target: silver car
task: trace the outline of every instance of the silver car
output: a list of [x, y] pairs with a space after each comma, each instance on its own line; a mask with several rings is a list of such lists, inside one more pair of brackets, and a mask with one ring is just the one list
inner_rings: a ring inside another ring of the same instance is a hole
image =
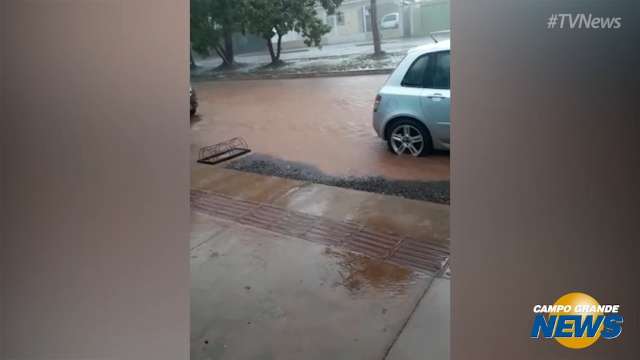
[[411, 49], [390, 76], [376, 97], [373, 116], [373, 125], [379, 137], [387, 141], [390, 150], [399, 155], [406, 154], [413, 156], [429, 155], [434, 149], [449, 150], [450, 146], [450, 40], [439, 42]]

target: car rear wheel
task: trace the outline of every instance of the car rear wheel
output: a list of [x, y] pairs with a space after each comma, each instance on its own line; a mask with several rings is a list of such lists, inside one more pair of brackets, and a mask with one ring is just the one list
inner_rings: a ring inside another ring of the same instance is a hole
[[411, 119], [403, 119], [393, 124], [389, 131], [388, 142], [389, 149], [394, 153], [398, 155], [408, 155], [416, 157], [430, 154], [433, 150], [432, 140], [429, 132], [423, 124]]

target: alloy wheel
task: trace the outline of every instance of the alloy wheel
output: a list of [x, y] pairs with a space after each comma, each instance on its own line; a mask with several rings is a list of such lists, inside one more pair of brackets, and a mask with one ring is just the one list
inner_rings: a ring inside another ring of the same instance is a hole
[[399, 155], [408, 154], [415, 157], [419, 156], [422, 152], [425, 146], [423, 134], [419, 129], [411, 125], [403, 124], [393, 129], [390, 138], [391, 145], [394, 152]]

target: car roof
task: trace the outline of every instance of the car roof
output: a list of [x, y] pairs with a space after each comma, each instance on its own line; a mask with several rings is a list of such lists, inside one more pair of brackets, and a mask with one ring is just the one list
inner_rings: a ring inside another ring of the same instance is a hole
[[447, 40], [443, 40], [436, 43], [432, 43], [419, 46], [409, 49], [408, 52], [409, 54], [416, 53], [422, 53], [420, 54], [426, 53], [446, 50], [450, 50], [450, 41], [448, 38]]

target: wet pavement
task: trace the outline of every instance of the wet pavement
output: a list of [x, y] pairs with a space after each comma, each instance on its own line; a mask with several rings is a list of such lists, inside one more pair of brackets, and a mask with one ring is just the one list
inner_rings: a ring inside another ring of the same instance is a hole
[[225, 168], [249, 172], [264, 175], [275, 176], [308, 182], [375, 193], [398, 196], [410, 199], [429, 201], [448, 204], [450, 202], [449, 185], [449, 180], [431, 181], [409, 180], [394, 180], [379, 176], [337, 176], [327, 174], [314, 167], [304, 163], [288, 161], [261, 154], [253, 153], [228, 162]]
[[[191, 262], [191, 358], [195, 360], [224, 359], [365, 359], [418, 359], [424, 354], [431, 354], [433, 360], [446, 360], [448, 345], [448, 290], [446, 277], [372, 258], [339, 246], [326, 245], [227, 220], [193, 209], [192, 213]], [[196, 164], [192, 172], [193, 191], [214, 192], [246, 201], [262, 202], [297, 212], [341, 221], [348, 220], [375, 229], [448, 244], [448, 206], [425, 202], [225, 169], [221, 167]]]
[[397, 157], [388, 151], [385, 143], [376, 136], [371, 124], [372, 108], [375, 95], [386, 79], [385, 75], [279, 80], [213, 81], [193, 83], [200, 101], [199, 116], [192, 120], [192, 160], [196, 158], [199, 147], [216, 143], [238, 136], [244, 137], [253, 152], [268, 155], [285, 160], [300, 162], [314, 166], [326, 174], [341, 176], [382, 176], [388, 179], [434, 181], [449, 179], [449, 156], [446, 152], [423, 158]]
[[191, 360], [220, 359], [382, 359], [429, 284], [430, 276], [393, 265], [377, 262], [353, 253], [236, 224], [222, 224], [212, 218], [206, 231], [202, 227], [195, 233], [212, 232], [213, 236], [192, 250], [191, 278]]
[[221, 167], [197, 164], [192, 171], [192, 188], [225, 195], [239, 199], [264, 203], [315, 216], [320, 216], [339, 221], [348, 221], [365, 225], [373, 230], [402, 235], [417, 239], [422, 239], [449, 245], [449, 206], [445, 205], [347, 189], [276, 177], [260, 175], [226, 169]]
[[436, 278], [423, 298], [387, 356], [385, 360], [414, 360], [421, 359], [446, 360], [450, 359], [449, 339], [451, 307], [450, 300], [450, 279]]

